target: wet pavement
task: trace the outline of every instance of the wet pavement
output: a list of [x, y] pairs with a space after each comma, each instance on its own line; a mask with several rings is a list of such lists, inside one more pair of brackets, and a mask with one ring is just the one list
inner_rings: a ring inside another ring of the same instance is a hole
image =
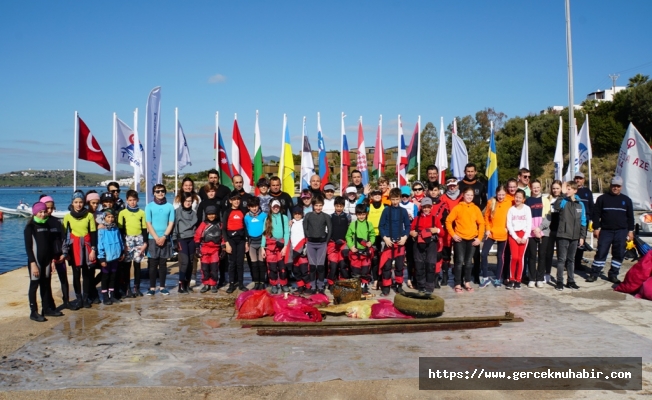
[[[259, 337], [254, 329], [243, 329], [235, 318], [232, 303], [235, 297], [224, 292], [203, 294], [179, 295], [173, 289], [171, 295], [127, 299], [123, 303], [68, 312], [53, 328], [26, 342], [24, 346], [0, 360], [0, 391], [70, 388], [158, 386], [231, 386], [350, 380], [413, 378], [418, 377], [418, 361], [421, 356], [455, 357], [460, 356], [621, 356], [643, 357], [644, 363], [652, 363], [652, 303], [614, 292], [606, 281], [602, 281], [577, 291], [556, 292], [552, 287], [514, 291], [490, 287], [470, 293], [456, 293], [449, 287], [436, 292], [446, 300], [446, 317], [502, 315], [508, 310], [525, 320], [520, 323], [507, 323], [498, 328], [445, 332], [332, 337]], [[644, 374], [644, 387], [649, 387], [650, 371]]]

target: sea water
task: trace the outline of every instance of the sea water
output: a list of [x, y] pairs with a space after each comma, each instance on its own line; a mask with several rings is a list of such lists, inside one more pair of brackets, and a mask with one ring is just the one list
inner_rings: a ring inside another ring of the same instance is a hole
[[[11, 216], [5, 213], [4, 221], [0, 223], [0, 274], [25, 266], [27, 262], [24, 240], [24, 229], [29, 219], [24, 217]], [[30, 206], [37, 201], [42, 194], [46, 194], [54, 198], [56, 210], [65, 211], [70, 203], [73, 191], [72, 187], [17, 187], [13, 188], [0, 188], [0, 206], [15, 209], [21, 201]], [[86, 192], [92, 189], [101, 194], [106, 191], [106, 187], [83, 187], [78, 189]], [[139, 207], [145, 209], [145, 194], [140, 193]], [[121, 188], [120, 197], [126, 202], [126, 194], [127, 188]], [[172, 203], [174, 197], [168, 192], [167, 200]]]

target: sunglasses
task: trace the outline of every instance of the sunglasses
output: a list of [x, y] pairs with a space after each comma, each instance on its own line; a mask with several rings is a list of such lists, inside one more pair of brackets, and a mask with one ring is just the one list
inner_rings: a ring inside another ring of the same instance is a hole
[[417, 191], [423, 191], [423, 188], [415, 188], [412, 190]]
[[166, 190], [155, 190], [154, 192], [155, 194], [166, 193]]
[[113, 193], [120, 193], [120, 190], [118, 189], [116, 190], [111, 190], [108, 192]]
[[522, 178], [526, 179], [530, 179], [530, 175], [523, 175]]

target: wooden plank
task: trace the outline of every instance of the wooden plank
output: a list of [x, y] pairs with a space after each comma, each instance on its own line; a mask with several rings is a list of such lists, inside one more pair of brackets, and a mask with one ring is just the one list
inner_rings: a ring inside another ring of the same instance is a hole
[[413, 325], [435, 323], [440, 324], [462, 322], [476, 322], [489, 321], [512, 322], [523, 322], [523, 319], [515, 317], [513, 313], [508, 312], [502, 316], [461, 317], [448, 317], [403, 319], [371, 319], [365, 320], [351, 319], [340, 321], [324, 321], [319, 323], [301, 322], [275, 322], [270, 319], [248, 320], [241, 320], [242, 328], [272, 327], [276, 328], [297, 327], [311, 327], [309, 326], [321, 327], [342, 326], [340, 327], [361, 326], [405, 325]]
[[380, 334], [403, 333], [462, 330], [496, 327], [501, 325], [499, 321], [477, 321], [473, 322], [454, 322], [443, 324], [392, 325], [376, 326], [340, 327], [327, 327], [329, 328], [314, 326], [311, 328], [285, 328], [281, 329], [261, 328], [257, 329], [257, 335], [262, 336], [342, 336], [359, 335]]

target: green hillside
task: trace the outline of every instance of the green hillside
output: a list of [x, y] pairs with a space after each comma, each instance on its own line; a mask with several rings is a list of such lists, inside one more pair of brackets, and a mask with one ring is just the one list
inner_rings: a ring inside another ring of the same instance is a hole
[[[27, 170], [25, 171], [14, 171], [0, 175], [0, 187], [44, 187], [51, 186], [60, 187], [73, 185], [73, 170], [53, 170], [49, 171]], [[109, 175], [81, 172], [77, 172], [77, 186], [97, 186], [101, 182], [111, 178]], [[125, 175], [117, 176], [117, 179], [129, 177]]]

